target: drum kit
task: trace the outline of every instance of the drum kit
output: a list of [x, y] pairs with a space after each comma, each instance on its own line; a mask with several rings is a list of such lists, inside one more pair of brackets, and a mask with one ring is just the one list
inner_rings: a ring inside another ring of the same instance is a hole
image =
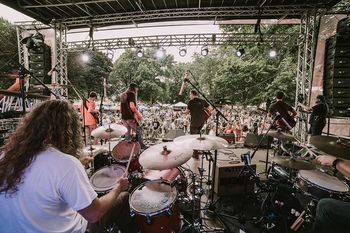
[[[202, 181], [199, 186], [193, 184], [194, 193], [188, 192], [187, 174], [191, 174], [192, 182], [194, 184], [198, 178], [196, 174], [189, 169], [182, 167], [192, 156], [193, 150], [204, 151], [216, 150], [228, 146], [227, 142], [221, 138], [213, 136], [203, 135], [189, 135], [176, 138], [173, 142], [160, 143], [152, 146], [141, 152], [140, 145], [134, 140], [122, 140], [121, 137], [128, 131], [124, 126], [116, 124], [105, 125], [92, 130], [92, 136], [107, 140], [108, 148], [104, 146], [94, 146], [87, 147], [84, 151], [85, 155], [89, 155], [97, 158], [106, 154], [108, 158], [105, 162], [104, 166], [96, 168], [90, 173], [90, 182], [95, 191], [101, 196], [109, 192], [114, 186], [119, 178], [127, 174], [130, 182], [129, 197], [130, 212], [142, 233], [151, 233], [163, 232], [167, 233], [176, 232], [183, 232], [182, 228], [186, 225], [186, 229], [200, 228], [201, 224], [194, 225], [193, 223], [187, 222], [181, 217], [180, 208], [181, 202], [186, 202], [186, 204], [195, 205], [195, 201], [200, 203], [200, 196], [196, 190], [202, 190]], [[121, 138], [117, 144], [111, 150], [111, 139]], [[198, 208], [192, 208], [192, 211], [198, 211]], [[199, 179], [203, 179], [202, 172]], [[204, 171], [202, 162], [201, 170]]]
[[343, 159], [350, 159], [349, 148], [350, 150], [350, 141], [346, 139], [328, 136], [312, 136], [310, 140], [311, 146], [302, 145], [298, 142], [293, 148], [290, 146], [282, 146], [288, 141], [296, 141], [293, 136], [288, 134], [279, 132], [270, 134], [272, 136], [280, 140], [283, 150], [288, 156], [277, 156], [273, 158], [271, 168], [269, 172], [269, 176], [277, 179], [279, 183], [289, 184], [294, 194], [299, 193], [301, 197], [309, 200], [304, 208], [306, 212], [304, 218], [310, 222], [312, 222], [315, 216], [315, 207], [318, 201], [323, 198], [334, 198], [346, 201], [349, 200], [349, 187], [344, 177], [338, 176], [330, 169], [325, 169], [317, 163], [315, 159], [317, 155], [331, 155]]

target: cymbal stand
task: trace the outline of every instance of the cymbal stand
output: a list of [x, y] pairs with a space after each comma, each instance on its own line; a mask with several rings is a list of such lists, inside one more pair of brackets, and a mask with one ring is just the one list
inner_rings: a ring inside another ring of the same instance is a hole
[[[221, 228], [212, 227], [208, 227], [204, 225], [202, 219], [200, 215], [202, 210], [201, 205], [201, 197], [203, 194], [202, 182], [203, 176], [202, 174], [204, 170], [203, 167], [199, 167], [200, 177], [200, 187], [197, 189], [197, 188], [195, 184], [196, 180], [196, 174], [190, 169], [186, 169], [190, 174], [192, 185], [192, 196], [190, 196], [191, 208], [192, 218], [192, 222], [185, 220], [188, 225], [181, 229], [180, 233], [187, 232], [187, 230], [191, 229], [191, 233], [212, 232], [225, 232], [225, 230]], [[196, 208], [196, 202], [200, 202], [198, 208]], [[197, 194], [196, 189], [201, 191], [199, 191]], [[196, 218], [196, 213], [199, 217]], [[204, 156], [204, 154], [202, 154], [202, 159]], [[200, 166], [203, 166], [203, 162], [202, 165]]]

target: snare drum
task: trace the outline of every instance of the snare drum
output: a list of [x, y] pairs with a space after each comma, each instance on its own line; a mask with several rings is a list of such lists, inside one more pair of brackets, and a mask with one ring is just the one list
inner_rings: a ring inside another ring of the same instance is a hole
[[117, 182], [123, 175], [125, 171], [125, 167], [115, 164], [113, 165], [104, 167], [98, 170], [91, 176], [90, 181], [91, 184], [93, 188], [99, 195], [103, 195], [107, 193], [115, 186]]
[[349, 187], [343, 182], [336, 177], [327, 174], [317, 170], [299, 170], [297, 177], [297, 187], [307, 194], [311, 195], [313, 198], [318, 199], [329, 197], [336, 198], [342, 198], [346, 197], [349, 193]]
[[123, 165], [127, 165], [128, 162], [131, 154], [132, 149], [134, 146], [134, 156], [131, 161], [129, 167], [128, 171], [130, 172], [139, 171], [141, 172], [142, 170], [141, 166], [139, 162], [139, 157], [141, 149], [140, 144], [137, 142], [130, 141], [126, 140], [122, 140], [124, 141], [121, 141], [113, 148], [112, 153], [113, 158], [115, 159], [117, 163]]
[[176, 204], [177, 195], [177, 191], [175, 187], [172, 187], [167, 183], [162, 180], [156, 180], [154, 181], [148, 181], [138, 186], [129, 197], [130, 208], [131, 216], [134, 216], [141, 233], [172, 233], [172, 232], [176, 233], [180, 231], [181, 225], [180, 213]]

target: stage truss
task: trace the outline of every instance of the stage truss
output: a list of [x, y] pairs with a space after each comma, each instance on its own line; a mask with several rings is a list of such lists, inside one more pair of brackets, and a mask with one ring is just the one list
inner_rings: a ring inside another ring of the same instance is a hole
[[[301, 9], [289, 9], [289, 16], [293, 10], [296, 10], [295, 15], [302, 14], [299, 34], [243, 34], [233, 33], [201, 34], [161, 35], [118, 38], [94, 40], [92, 44], [90, 40], [67, 42], [67, 31], [68, 27], [74, 28], [76, 26], [86, 24], [91, 24], [91, 19], [88, 23], [85, 17], [76, 18], [62, 22], [56, 22], [48, 26], [43, 24], [30, 22], [23, 24], [17, 26], [18, 42], [22, 39], [22, 32], [34, 29], [33, 24], [38, 29], [43, 28], [52, 28], [55, 32], [55, 44], [54, 48], [55, 54], [55, 60], [51, 63], [58, 66], [56, 68], [57, 72], [54, 77], [53, 82], [60, 84], [67, 85], [67, 57], [68, 51], [85, 51], [92, 48], [91, 43], [96, 50], [110, 50], [132, 48], [157, 47], [182, 46], [202, 46], [206, 45], [210, 46], [223, 45], [242, 45], [260, 43], [287, 45], [293, 45], [298, 46], [298, 66], [296, 81], [296, 98], [295, 107], [298, 103], [298, 96], [302, 96], [304, 104], [308, 105], [310, 100], [314, 62], [314, 58], [319, 22], [322, 15], [326, 13], [323, 9], [319, 10], [315, 9], [307, 10], [304, 8], [302, 13]], [[298, 119], [294, 132], [295, 136], [300, 140], [304, 142], [307, 137], [307, 115], [302, 113]], [[137, 15], [124, 16], [120, 19], [121, 15], [103, 15], [92, 20], [107, 20], [109, 24], [116, 23], [120, 23], [120, 20], [132, 20], [132, 17], [140, 17]], [[19, 57], [19, 61], [28, 68], [28, 54], [24, 46], [18, 43]], [[64, 97], [68, 97], [68, 89], [65, 87], [57, 90], [60, 95]], [[275, 14], [281, 14], [287, 9], [279, 9], [275, 8], [270, 10]], [[248, 9], [237, 9], [234, 10], [242, 10], [241, 14], [248, 14]], [[225, 11], [221, 11], [217, 14], [224, 14]], [[264, 14], [270, 12], [264, 10]], [[196, 14], [204, 14], [201, 11]], [[150, 17], [144, 15], [141, 17]], [[151, 17], [158, 17], [154, 15]]]

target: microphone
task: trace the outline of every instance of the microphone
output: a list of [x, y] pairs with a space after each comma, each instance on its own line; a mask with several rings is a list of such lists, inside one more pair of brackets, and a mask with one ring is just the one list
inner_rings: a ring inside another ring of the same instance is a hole
[[186, 69], [184, 77], [182, 81], [181, 87], [179, 93], [180, 97], [183, 93], [183, 91], [185, 87], [185, 81], [186, 83], [185, 78], [186, 80], [188, 73], [187, 75], [187, 71]]

